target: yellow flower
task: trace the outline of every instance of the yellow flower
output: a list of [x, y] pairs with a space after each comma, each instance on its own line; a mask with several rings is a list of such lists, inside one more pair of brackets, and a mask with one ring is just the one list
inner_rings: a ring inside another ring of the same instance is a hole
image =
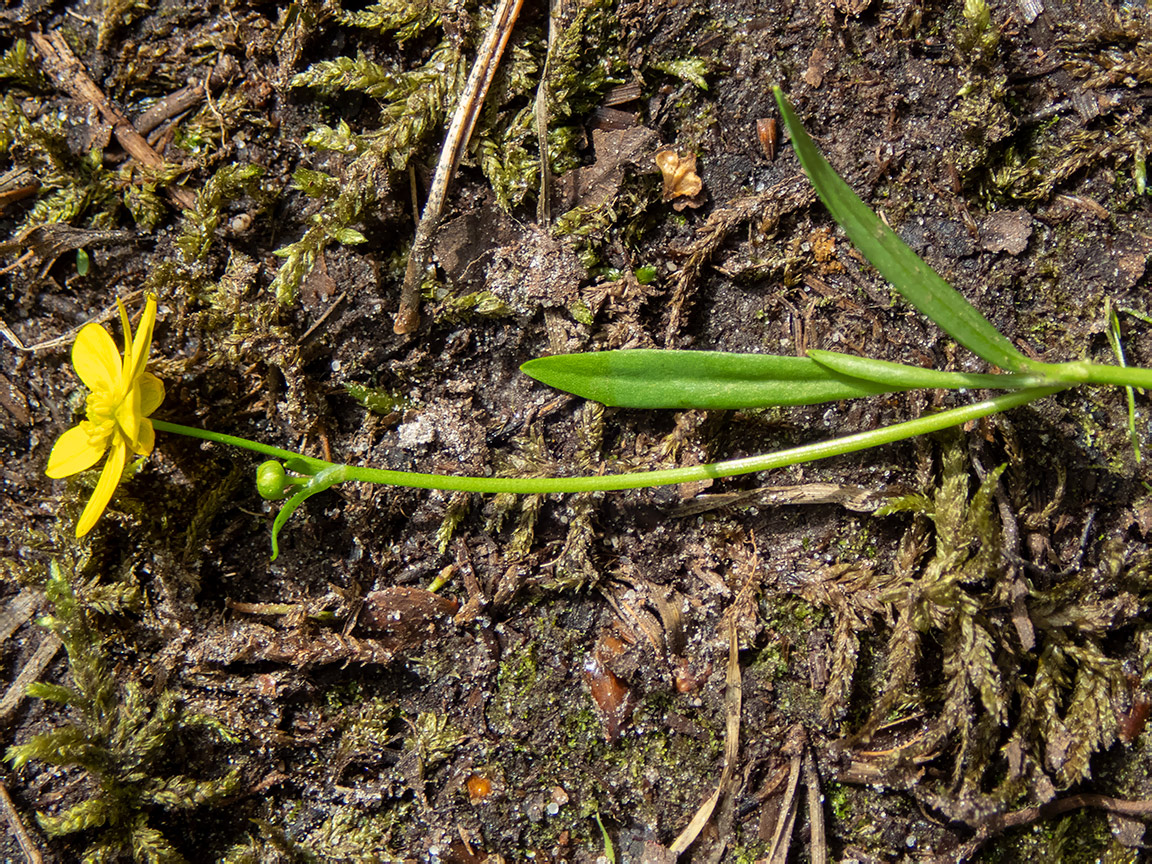
[[76, 526], [77, 538], [89, 532], [105, 509], [122, 476], [129, 449], [137, 455], [148, 455], [154, 446], [154, 428], [148, 417], [164, 399], [164, 383], [145, 370], [156, 316], [156, 297], [149, 295], [138, 331], [133, 339], [129, 318], [123, 304], [117, 301], [123, 326], [125, 345], [122, 359], [110, 334], [94, 321], [82, 328], [73, 347], [72, 361], [77, 374], [90, 391], [86, 404], [87, 419], [63, 434], [56, 442], [49, 457], [46, 473], [50, 478], [63, 478], [85, 470], [96, 464], [106, 451], [110, 452], [96, 487]]

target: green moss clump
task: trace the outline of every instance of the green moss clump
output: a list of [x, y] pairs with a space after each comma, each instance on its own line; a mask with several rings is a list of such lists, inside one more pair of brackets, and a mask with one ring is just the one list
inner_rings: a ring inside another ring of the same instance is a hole
[[345, 382], [343, 386], [348, 395], [370, 412], [379, 416], [386, 417], [408, 406], [408, 401], [403, 397], [379, 387], [371, 387], [354, 382]]
[[[1128, 684], [1110, 641], [1117, 628], [1146, 615], [1149, 562], [1143, 557], [1125, 557], [1119, 544], [1105, 546], [1097, 571], [1080, 571], [1027, 590], [1027, 626], [1011, 615], [1020, 583], [1006, 576], [996, 488], [1003, 480], [1022, 520], [1045, 521], [1059, 503], [1060, 489], [1050, 506], [1032, 513], [1026, 478], [1006, 473], [1007, 463], [989, 472], [973, 493], [970, 489], [966, 449], [960, 436], [945, 440], [939, 482], [921, 492], [894, 499], [884, 512], [913, 513], [891, 573], [879, 573], [863, 562], [835, 565], [802, 594], [834, 610], [833, 662], [822, 711], [827, 718], [842, 717], [852, 704], [852, 693], [872, 692], [866, 718], [848, 741], [863, 746], [892, 721], [923, 712], [922, 733], [890, 749], [884, 761], [891, 770], [946, 753], [951, 769], [934, 792], [926, 779], [918, 787], [925, 799], [961, 817], [975, 807], [989, 813], [1036, 799], [1043, 789], [1066, 788], [1088, 776], [1092, 756], [1115, 740], [1119, 707], [1127, 700]], [[874, 672], [876, 687], [853, 685], [863, 634], [869, 633], [879, 619], [890, 622], [884, 661]], [[1035, 645], [1024, 646], [1021, 627], [1030, 627]]]
[[0, 56], [0, 79], [12, 82], [23, 89], [32, 92], [44, 92], [47, 88], [47, 83], [33, 58], [28, 41], [24, 39], [18, 39], [15, 44]]
[[43, 683], [31, 685], [29, 695], [68, 706], [74, 713], [74, 721], [9, 748], [5, 757], [17, 770], [34, 759], [62, 766], [79, 766], [95, 780], [91, 796], [58, 814], [37, 813], [38, 822], [49, 836], [97, 830], [84, 855], [84, 862], [111, 862], [125, 856], [144, 862], [180, 862], [184, 860], [172, 843], [149, 822], [154, 811], [189, 810], [218, 803], [238, 789], [241, 773], [236, 767], [220, 778], [205, 780], [166, 772], [164, 763], [179, 732], [193, 725], [216, 726], [212, 720], [183, 714], [176, 694], [168, 689], [152, 699], [138, 681], [118, 683], [101, 649], [101, 639], [90, 621], [94, 612], [120, 612], [139, 595], [120, 586], [97, 586], [89, 590], [81, 603], [57, 564], [53, 564], [46, 592], [56, 611], [41, 621], [63, 643], [68, 655], [71, 686]]

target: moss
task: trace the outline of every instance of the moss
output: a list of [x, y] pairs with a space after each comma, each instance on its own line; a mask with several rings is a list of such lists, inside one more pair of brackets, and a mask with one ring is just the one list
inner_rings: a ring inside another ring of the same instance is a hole
[[589, 111], [598, 105], [603, 94], [612, 86], [624, 82], [628, 67], [625, 52], [626, 34], [620, 24], [615, 0], [581, 0], [569, 6], [569, 19], [560, 23], [554, 44], [548, 57], [546, 77], [550, 117], [548, 140], [550, 164], [554, 172], [562, 173], [578, 165], [577, 146], [584, 136], [580, 126]]
[[354, 864], [375, 864], [392, 857], [385, 858], [395, 828], [403, 816], [401, 809], [390, 809], [383, 813], [370, 813], [351, 807], [339, 807], [316, 828], [310, 832], [299, 845], [301, 851], [307, 850], [315, 861]]
[[854, 810], [852, 794], [854, 790], [843, 784], [833, 782], [828, 784], [825, 789], [825, 797], [832, 816], [838, 824], [842, 825], [850, 821]]
[[853, 560], [865, 559], [874, 561], [878, 554], [878, 548], [874, 537], [868, 523], [855, 519], [847, 519], [838, 531], [838, 535], [834, 542], [842, 559]]
[[[391, 171], [405, 168], [443, 122], [449, 105], [461, 94], [466, 74], [466, 62], [458, 40], [444, 36], [425, 63], [412, 70], [398, 72], [381, 66], [363, 55], [318, 62], [292, 79], [292, 87], [311, 88], [325, 95], [345, 91], [363, 92], [380, 102], [379, 127], [357, 134], [342, 120], [335, 128], [319, 125], [305, 139], [306, 144], [317, 149], [336, 151], [354, 157], [337, 183], [316, 183], [317, 172], [297, 173], [297, 186], [310, 195], [325, 197], [324, 213], [318, 214], [303, 236], [275, 253], [286, 260], [273, 279], [272, 289], [281, 305], [294, 303], [301, 283], [330, 242], [361, 242], [348, 230], [379, 204]], [[359, 13], [345, 13], [341, 19], [347, 25], [384, 32], [397, 31], [401, 42], [440, 26], [440, 12], [432, 4], [398, 1], [378, 3]]]
[[59, 115], [47, 112], [34, 121], [28, 121], [18, 106], [7, 97], [2, 118], [5, 129], [0, 135], [0, 142], [15, 166], [28, 169], [40, 183], [37, 200], [27, 212], [18, 229], [22, 231], [37, 225], [60, 223], [76, 224], [83, 218], [91, 228], [113, 228], [121, 205], [121, 181], [128, 178], [104, 167], [102, 153], [97, 147], [78, 155], [69, 150], [65, 130]]
[[706, 76], [710, 70], [708, 62], [700, 57], [687, 57], [687, 58], [664, 60], [657, 60], [652, 63], [652, 68], [692, 84], [703, 92], [708, 90]]
[[[892, 620], [882, 664], [869, 674], [877, 682], [856, 691], [856, 697], [867, 696], [868, 717], [852, 740], [866, 742], [883, 725], [914, 712], [927, 712], [926, 733], [895, 751], [893, 759], [948, 752], [958, 793], [947, 793], [948, 800], [983, 801], [982, 807], [1001, 808], [1027, 800], [1042, 774], [1062, 789], [1087, 776], [1091, 755], [1111, 744], [1117, 725], [1116, 706], [1125, 699], [1126, 687], [1118, 659], [1109, 655], [1107, 634], [1144, 604], [1138, 592], [1121, 586], [1142, 566], [1137, 560], [1104, 558], [1099, 567], [1117, 575], [1102, 578], [1082, 571], [1044, 590], [1033, 587], [1027, 604], [1036, 639], [1035, 649], [1023, 651], [1006, 612], [1012, 605], [1001, 567], [999, 521], [992, 501], [996, 482], [1005, 478], [1009, 498], [1022, 510], [1031, 499], [1026, 475], [1004, 475], [1007, 463], [990, 472], [974, 493], [970, 491], [965, 452], [958, 436], [945, 439], [939, 483], [932, 490], [893, 500], [888, 509], [916, 513], [889, 575], [877, 573], [862, 561], [827, 568], [827, 582], [812, 591], [836, 612], [831, 677], [823, 710], [826, 718], [843, 714], [862, 652], [862, 636], [876, 615]], [[1013, 771], [1003, 761], [1009, 748], [1020, 758]]]
[[555, 235], [576, 238], [576, 252], [582, 264], [591, 272], [604, 264], [605, 249], [615, 242], [621, 242], [634, 249], [647, 230], [650, 219], [649, 210], [659, 199], [658, 179], [655, 175], [626, 177], [617, 195], [609, 198], [597, 206], [578, 205], [556, 219], [554, 230]]
[[990, 864], [996, 864], [1027, 860], [1046, 860], [1066, 862], [1103, 861], [1102, 855], [1115, 845], [1105, 815], [1089, 808], [1054, 820], [1019, 829], [993, 841], [981, 853]]
[[501, 663], [497, 675], [497, 686], [489, 707], [489, 717], [495, 728], [500, 729], [513, 720], [526, 720], [531, 714], [533, 703], [529, 696], [537, 677], [537, 649], [534, 642], [526, 642]]
[[775, 633], [793, 636], [803, 636], [815, 629], [824, 621], [826, 614], [824, 610], [796, 596], [771, 597], [764, 595], [761, 599], [762, 614], [767, 628]]
[[166, 765], [181, 731], [193, 726], [215, 725], [210, 720], [184, 714], [175, 693], [166, 689], [153, 699], [137, 681], [118, 683], [101, 647], [101, 639], [92, 624], [93, 612], [120, 612], [136, 593], [108, 590], [111, 586], [95, 586], [80, 601], [59, 566], [54, 565], [45, 591], [56, 612], [41, 622], [60, 639], [68, 652], [70, 686], [42, 683], [29, 687], [29, 695], [71, 707], [76, 720], [9, 748], [5, 757], [17, 770], [33, 760], [82, 769], [93, 777], [90, 796], [57, 814], [37, 813], [38, 822], [49, 836], [58, 836], [99, 829], [87, 847], [84, 861], [110, 861], [122, 855], [149, 862], [176, 862], [184, 860], [173, 844], [150, 823], [153, 812], [169, 810], [188, 811], [219, 803], [239, 788], [240, 772], [236, 767], [220, 778], [203, 780], [166, 772]]
[[405, 398], [384, 388], [367, 386], [354, 382], [345, 382], [343, 386], [346, 392], [358, 403], [372, 413], [385, 418], [409, 406], [409, 402]]
[[47, 83], [33, 57], [27, 39], [18, 39], [11, 47], [0, 56], [0, 80], [4, 80], [29, 92], [41, 92], [47, 89]]
[[265, 171], [259, 166], [234, 163], [220, 167], [204, 185], [196, 197], [196, 206], [184, 214], [182, 227], [176, 243], [185, 267], [192, 269], [201, 275], [212, 244], [225, 214], [225, 207], [243, 195], [253, 195], [263, 206], [268, 203], [267, 196], [263, 195], [259, 183]]

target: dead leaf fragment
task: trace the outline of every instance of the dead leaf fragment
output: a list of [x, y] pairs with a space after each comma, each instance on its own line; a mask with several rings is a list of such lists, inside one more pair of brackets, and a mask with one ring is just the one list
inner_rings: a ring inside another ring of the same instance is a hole
[[674, 150], [665, 148], [655, 154], [654, 159], [661, 172], [663, 180], [663, 201], [667, 202], [676, 199], [686, 199], [673, 204], [675, 209], [681, 210], [688, 206], [697, 207], [701, 204], [702, 181], [696, 172], [696, 154], [691, 154], [682, 158]]
[[370, 592], [366, 595], [360, 615], [360, 624], [367, 629], [396, 638], [401, 644], [421, 642], [435, 634], [438, 628], [446, 625], [459, 608], [459, 604], [453, 600], [423, 589], [404, 586], [395, 586]]
[[814, 89], [819, 89], [823, 82], [824, 75], [827, 69], [826, 59], [827, 55], [823, 46], [817, 46], [813, 50], [810, 56], [808, 67], [803, 76], [804, 82], [810, 87]]
[[606, 634], [601, 636], [598, 646], [585, 663], [584, 677], [604, 727], [605, 740], [609, 743], [615, 742], [623, 728], [628, 722], [635, 707], [635, 701], [629, 688], [607, 665], [609, 658], [623, 650], [623, 644]]
[[1025, 251], [1033, 230], [1033, 219], [1028, 211], [1021, 209], [1013, 211], [1001, 211], [993, 214], [986, 219], [982, 227], [981, 245], [986, 250], [992, 252], [1007, 252], [1015, 257]]

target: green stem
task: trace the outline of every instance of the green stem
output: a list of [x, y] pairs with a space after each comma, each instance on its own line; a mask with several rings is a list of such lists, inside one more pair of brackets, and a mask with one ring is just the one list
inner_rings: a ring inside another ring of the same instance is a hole
[[1152, 388], [1152, 369], [1132, 366], [1120, 366], [1094, 363], [1087, 361], [1074, 361], [1066, 363], [1047, 364], [1038, 370], [1050, 380], [1080, 384], [1112, 385], [1141, 388]]
[[159, 431], [168, 432], [242, 448], [287, 461], [303, 461], [314, 472], [330, 467], [332, 463], [306, 456], [295, 452], [256, 442], [243, 438], [168, 422], [153, 418], [151, 421], [154, 428]]
[[613, 491], [668, 485], [747, 474], [858, 451], [941, 430], [1023, 405], [1061, 390], [1064, 386], [1049, 386], [1000, 395], [977, 403], [877, 429], [780, 451], [705, 465], [611, 475], [531, 478], [505, 478], [430, 474], [333, 464], [244, 439], [154, 420], [157, 429], [241, 447], [286, 460], [304, 460], [316, 470], [324, 470], [324, 486], [347, 481], [358, 481], [413, 488], [489, 493], [541, 494]]

